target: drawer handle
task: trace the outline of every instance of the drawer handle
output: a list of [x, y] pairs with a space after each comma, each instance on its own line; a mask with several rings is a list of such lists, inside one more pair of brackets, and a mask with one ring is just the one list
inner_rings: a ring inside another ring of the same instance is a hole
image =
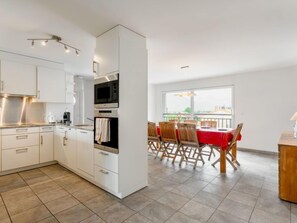
[[101, 152], [99, 153], [105, 156], [108, 156], [109, 154], [104, 152]]
[[29, 130], [26, 128], [22, 128], [20, 129], [16, 129], [16, 132], [27, 132]]
[[42, 127], [42, 130], [52, 129], [52, 127]]
[[87, 132], [81, 131], [79, 132], [82, 133], [87, 134]]
[[63, 146], [66, 146], [67, 145], [66, 142], [68, 139], [69, 138], [63, 137]]
[[16, 136], [16, 138], [17, 140], [26, 139], [28, 138], [28, 135], [19, 135], [21, 136]]
[[102, 170], [100, 170], [100, 172], [107, 175], [108, 173], [109, 175], [109, 172]]
[[18, 149], [17, 148], [16, 153], [24, 153], [28, 152], [28, 148], [23, 148], [25, 149]]

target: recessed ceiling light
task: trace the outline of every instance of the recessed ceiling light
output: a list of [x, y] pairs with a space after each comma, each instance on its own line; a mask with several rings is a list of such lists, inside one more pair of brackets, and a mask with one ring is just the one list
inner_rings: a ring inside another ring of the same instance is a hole
[[185, 65], [187, 66], [181, 66], [180, 69], [185, 69], [189, 68], [189, 65]]
[[43, 46], [46, 46], [48, 42], [48, 40], [45, 40], [41, 42], [42, 47]]

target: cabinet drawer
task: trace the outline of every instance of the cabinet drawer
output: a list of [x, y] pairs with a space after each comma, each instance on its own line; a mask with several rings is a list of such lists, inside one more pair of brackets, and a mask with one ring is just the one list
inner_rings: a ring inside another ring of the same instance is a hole
[[95, 167], [95, 182], [99, 184], [107, 189], [117, 193], [118, 191], [118, 174], [112, 172], [106, 169], [96, 166]]
[[38, 145], [39, 143], [39, 133], [31, 133], [33, 134], [28, 134], [10, 135], [6, 135], [2, 136], [2, 150], [13, 148], [24, 147]]
[[104, 151], [103, 151], [99, 149], [94, 149], [94, 159], [95, 165], [102, 167], [105, 169], [109, 170], [113, 172], [118, 173], [118, 156], [119, 155]]
[[2, 153], [2, 171], [18, 168], [36, 164], [40, 163], [39, 162], [39, 147], [37, 146], [34, 146], [30, 147], [25, 147], [13, 149], [3, 150]]
[[41, 126], [43, 127], [39, 127], [40, 132], [51, 132], [55, 129], [54, 128], [53, 126]]
[[18, 134], [35, 133], [39, 133], [39, 127], [23, 127], [21, 128], [12, 128], [2, 129], [2, 135], [9, 135]]

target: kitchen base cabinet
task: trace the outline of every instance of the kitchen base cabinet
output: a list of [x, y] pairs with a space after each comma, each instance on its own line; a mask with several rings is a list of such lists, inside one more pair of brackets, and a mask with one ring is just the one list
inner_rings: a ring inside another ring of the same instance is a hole
[[18, 168], [37, 164], [39, 163], [39, 146], [33, 146], [29, 147], [17, 148], [2, 150], [2, 171]]
[[99, 185], [103, 187], [103, 189], [104, 189], [112, 193], [118, 193], [118, 174], [115, 173], [111, 171], [98, 166], [95, 166], [95, 182]]
[[53, 132], [42, 132], [44, 133], [40, 133], [40, 163], [42, 163], [52, 161], [54, 160], [53, 147], [54, 137]]
[[89, 131], [81, 130], [77, 129], [77, 158], [78, 156], [77, 163], [77, 168], [84, 172], [81, 174], [85, 173], [89, 175], [94, 176], [94, 164], [93, 145], [93, 131]]
[[66, 127], [58, 126], [55, 127], [54, 144], [54, 159], [63, 164], [66, 165], [66, 159], [65, 148], [66, 144], [65, 139]]

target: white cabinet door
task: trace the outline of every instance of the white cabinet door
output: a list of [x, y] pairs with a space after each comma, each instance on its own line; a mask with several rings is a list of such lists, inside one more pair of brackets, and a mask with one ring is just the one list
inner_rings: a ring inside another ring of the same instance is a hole
[[1, 61], [1, 93], [7, 94], [24, 95], [36, 95], [36, 66], [27, 64], [23, 64], [15, 62], [7, 61]]
[[65, 83], [66, 85], [65, 78], [65, 72], [62, 70], [43, 67], [38, 67], [37, 70], [37, 101], [40, 102], [64, 103], [65, 101], [66, 90]]
[[66, 131], [66, 140], [65, 144], [66, 144], [65, 148], [66, 166], [74, 170], [76, 170], [77, 166], [76, 164], [77, 152], [77, 146], [76, 133], [76, 129], [72, 128], [68, 128]]
[[92, 176], [94, 175], [94, 165], [93, 142], [93, 131], [90, 131], [80, 130], [78, 128], [77, 133], [77, 168], [87, 173]]
[[104, 188], [112, 192], [118, 193], [118, 174], [98, 166], [95, 166], [95, 182]]
[[49, 161], [53, 161], [54, 157], [53, 158], [54, 152], [53, 154], [54, 140], [53, 136], [54, 138], [53, 132], [44, 132], [40, 133], [40, 163], [49, 162]]
[[106, 74], [114, 72], [119, 71], [119, 27], [117, 27], [103, 34], [97, 38], [95, 54], [95, 61], [99, 63], [99, 67], [97, 73], [97, 75], [106, 75]]
[[66, 165], [66, 156], [65, 151], [66, 143], [65, 136], [66, 128], [60, 126], [56, 126], [55, 128], [54, 143], [54, 160], [56, 160], [61, 163], [65, 165]]

